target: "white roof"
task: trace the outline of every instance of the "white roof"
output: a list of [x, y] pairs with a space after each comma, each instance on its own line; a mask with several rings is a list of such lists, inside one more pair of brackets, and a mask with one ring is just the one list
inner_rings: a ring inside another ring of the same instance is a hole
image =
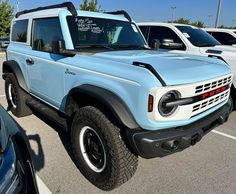
[[140, 23], [136, 23], [140, 26], [192, 26], [190, 25], [176, 23], [171, 23], [157, 22], [138, 22]]
[[[58, 17], [60, 13], [61, 14], [64, 14], [65, 16], [67, 15], [71, 15], [70, 11], [67, 10], [67, 8], [53, 8], [55, 9], [50, 9], [37, 11], [29, 13], [28, 13], [21, 15], [17, 18], [14, 19], [16, 20], [20, 19], [37, 18], [54, 17]], [[122, 15], [117, 15], [109, 14], [98, 12], [93, 12], [77, 10], [78, 16], [83, 16], [101, 18], [112, 19], [116, 20], [129, 21]]]
[[217, 32], [236, 32], [236, 29], [231, 29], [217, 28], [204, 28], [202, 29], [206, 31]]

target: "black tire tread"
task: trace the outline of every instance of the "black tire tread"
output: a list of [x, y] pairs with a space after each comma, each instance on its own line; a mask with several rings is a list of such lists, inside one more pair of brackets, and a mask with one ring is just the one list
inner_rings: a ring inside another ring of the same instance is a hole
[[[13, 73], [8, 73], [5, 80], [5, 90], [6, 96], [8, 103], [9, 108], [14, 115], [18, 117], [22, 117], [27, 116], [32, 114], [32, 112], [30, 108], [26, 105], [26, 100], [30, 98], [29, 94], [28, 94], [22, 89], [21, 89], [15, 76]], [[7, 89], [8, 89], [8, 86], [11, 82], [14, 88], [15, 87], [16, 92], [18, 96], [16, 104], [16, 108], [12, 107], [10, 102]]]
[[[120, 129], [111, 123], [105, 115], [101, 111], [96, 108], [91, 106], [86, 107], [82, 108], [77, 112], [75, 116], [76, 120], [72, 125], [72, 129], [71, 136], [73, 140], [74, 135], [73, 128], [75, 127], [74, 124], [80, 122], [80, 119], [86, 117], [95, 122], [97, 126], [103, 135], [107, 145], [109, 149], [109, 154], [111, 155], [112, 165], [111, 175], [109, 179], [105, 184], [100, 185], [95, 182], [92, 182], [88, 174], [82, 170], [81, 170], [84, 175], [94, 184], [98, 187], [103, 190], [111, 190], [121, 185], [127, 181], [135, 174], [138, 164], [138, 157], [130, 152], [122, 139], [120, 135]], [[76, 147], [72, 140], [72, 150], [76, 160], [77, 156], [75, 151]]]

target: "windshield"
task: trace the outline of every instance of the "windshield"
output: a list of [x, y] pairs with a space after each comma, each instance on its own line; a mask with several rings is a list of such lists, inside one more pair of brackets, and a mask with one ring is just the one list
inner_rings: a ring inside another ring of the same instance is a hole
[[129, 22], [117, 20], [107, 19], [102, 18], [82, 17], [78, 17], [77, 20], [71, 16], [67, 16], [67, 20], [70, 32], [73, 42], [75, 49], [89, 47], [117, 48], [145, 48], [146, 46], [145, 42], [138, 29], [135, 24]]
[[205, 47], [219, 45], [221, 44], [213, 37], [206, 32], [198, 28], [190, 26], [176, 26], [183, 34], [194, 46], [201, 47]]

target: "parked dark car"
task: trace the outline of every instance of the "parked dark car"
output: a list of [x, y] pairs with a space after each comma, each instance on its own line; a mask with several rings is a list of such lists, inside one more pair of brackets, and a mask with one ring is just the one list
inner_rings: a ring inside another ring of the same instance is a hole
[[3, 48], [7, 48], [7, 47], [9, 44], [9, 38], [0, 38], [0, 49]]
[[39, 194], [36, 182], [35, 173], [34, 169], [30, 155], [29, 148], [29, 143], [26, 139], [23, 130], [8, 114], [0, 104], [0, 194]]

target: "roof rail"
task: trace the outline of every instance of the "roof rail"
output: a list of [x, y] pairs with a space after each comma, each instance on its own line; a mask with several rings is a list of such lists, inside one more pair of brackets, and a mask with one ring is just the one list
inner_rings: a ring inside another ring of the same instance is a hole
[[66, 8], [70, 11], [72, 15], [76, 17], [77, 16], [77, 12], [75, 7], [74, 6], [72, 2], [65, 2], [63, 3], [54, 5], [42, 7], [39, 7], [34, 9], [26, 10], [19, 12], [16, 14], [16, 18], [17, 18], [21, 15], [33, 12], [44, 10], [58, 8]]
[[123, 10], [118, 10], [120, 11], [108, 12], [104, 12], [108, 14], [119, 15], [124, 15], [126, 19], [128, 19], [130, 23], [132, 20], [130, 16], [127, 12]]

